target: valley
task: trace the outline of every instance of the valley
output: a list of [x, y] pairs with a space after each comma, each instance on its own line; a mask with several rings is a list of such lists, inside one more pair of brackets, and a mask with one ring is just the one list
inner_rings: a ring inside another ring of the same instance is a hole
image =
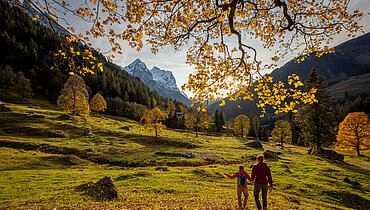
[[[152, 133], [136, 122], [125, 118], [99, 114], [69, 118], [52, 104], [32, 98], [26, 102], [37, 108], [30, 108], [26, 105], [8, 104], [12, 111], [0, 113], [1, 126], [0, 131], [1, 155], [0, 174], [0, 208], [118, 208], [141, 209], [154, 208], [211, 209], [236, 209], [235, 181], [225, 177], [222, 173], [234, 173], [239, 165], [244, 165], [251, 174], [249, 166], [255, 164], [255, 157], [265, 150], [247, 146], [236, 137], [220, 137], [203, 133], [196, 139], [194, 133], [177, 130], [166, 130], [160, 133], [160, 137], [156, 140]], [[307, 148], [287, 145], [283, 150], [295, 154], [282, 154], [279, 159], [267, 159], [266, 162], [270, 165], [275, 188], [268, 198], [270, 209], [326, 209], [330, 208], [347, 209], [365, 209], [369, 206], [370, 176], [369, 168], [351, 165], [347, 163], [336, 163], [321, 157], [307, 155]], [[112, 176], [119, 195], [117, 199], [110, 201], [97, 199], [77, 190], [78, 186], [91, 181], [96, 182], [105, 176]], [[369, 150], [361, 157], [355, 157], [354, 152], [346, 152], [344, 161], [368, 164]], [[253, 184], [249, 183], [248, 208], [255, 209], [252, 193]], [[280, 150], [273, 142], [263, 142], [265, 148]], [[344, 177], [357, 182], [361, 185], [354, 185], [343, 182]], [[61, 129], [64, 137], [53, 137], [52, 134]], [[91, 129], [93, 134], [89, 136], [82, 135], [86, 129]], [[188, 158], [178, 154], [193, 153], [195, 157]], [[20, 144], [40, 145], [34, 148]], [[132, 130], [125, 130], [125, 126], [130, 126]], [[9, 146], [11, 141], [18, 146]], [[254, 140], [249, 138], [243, 141], [249, 142]], [[39, 114], [46, 118], [36, 118]]]

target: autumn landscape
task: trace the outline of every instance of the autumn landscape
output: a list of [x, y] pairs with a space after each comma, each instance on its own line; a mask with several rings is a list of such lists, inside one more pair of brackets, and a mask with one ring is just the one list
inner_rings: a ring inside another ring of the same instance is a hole
[[[262, 154], [271, 172], [273, 187], [269, 183], [266, 209], [370, 209], [370, 34], [369, 29], [362, 19], [367, 20], [370, 5], [347, 1], [333, 0], [329, 2], [268, 0], [244, 1], [233, 0], [227, 1], [113, 1], [107, 0], [65, 1], [11, 0], [0, 3], [0, 209], [258, 209], [254, 196], [254, 188], [259, 184], [257, 180], [247, 181], [248, 196], [246, 206], [238, 204], [237, 190], [239, 179], [229, 179], [225, 174], [233, 175], [242, 165], [251, 176], [258, 158]], [[180, 84], [183, 74], [168, 69], [166, 61], [181, 55], [184, 48], [188, 67], [187, 82]], [[347, 38], [330, 46], [329, 41], [336, 41], [336, 34], [344, 33]], [[165, 46], [172, 46], [178, 54], [173, 57]], [[259, 40], [263, 45], [262, 49], [249, 41]], [[268, 62], [258, 60], [261, 54], [266, 54]], [[288, 51], [298, 51], [295, 56], [289, 57]], [[362, 12], [358, 5], [365, 5]]]

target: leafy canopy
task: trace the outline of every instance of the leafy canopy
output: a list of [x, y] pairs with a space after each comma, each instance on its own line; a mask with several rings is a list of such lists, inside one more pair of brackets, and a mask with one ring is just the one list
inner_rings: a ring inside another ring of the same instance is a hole
[[247, 116], [243, 115], [240, 115], [236, 117], [234, 121], [234, 133], [237, 135], [241, 135], [242, 139], [243, 138], [245, 134], [246, 135], [248, 134], [250, 127], [250, 120]]
[[59, 107], [66, 111], [67, 113], [88, 114], [90, 113], [90, 109], [89, 102], [88, 103], [89, 96], [85, 86], [85, 82], [84, 81], [80, 76], [76, 75], [71, 75], [68, 79], [64, 85], [64, 87], [61, 91], [61, 95], [59, 96], [57, 101], [58, 107]]
[[345, 119], [339, 124], [339, 128], [337, 137], [336, 148], [339, 149], [343, 149], [343, 150], [347, 149], [351, 150], [355, 149], [360, 156], [360, 149], [370, 149], [370, 124], [367, 115], [363, 112], [354, 112], [347, 115]]
[[[83, 32], [75, 31], [74, 27], [69, 25], [66, 29], [72, 34], [71, 39], [85, 42], [91, 47], [90, 40], [105, 38], [111, 46], [111, 58], [116, 54], [122, 54], [123, 50], [120, 44], [120, 40], [126, 40], [131, 47], [141, 50], [145, 43], [151, 46], [151, 51], [155, 53], [164, 46], [170, 45], [177, 49], [187, 48], [187, 63], [194, 65], [197, 71], [189, 76], [189, 82], [182, 87], [194, 93], [195, 102], [202, 105], [199, 109], [206, 107], [205, 99], [213, 100], [227, 96], [233, 99], [244, 99], [257, 100], [257, 105], [265, 112], [265, 105], [271, 105], [277, 113], [291, 111], [300, 100], [306, 103], [314, 103], [312, 92], [301, 92], [295, 88], [303, 85], [294, 74], [290, 80], [289, 85], [280, 83], [272, 84], [272, 78], [262, 77], [261, 70], [274, 68], [278, 60], [284, 58], [290, 51], [297, 50], [298, 55], [306, 55], [299, 58], [298, 62], [303, 61], [306, 56], [313, 53], [318, 56], [334, 51], [328, 45], [333, 35], [346, 31], [349, 36], [353, 36], [361, 28], [357, 22], [364, 15], [357, 10], [352, 13], [347, 11], [350, 0], [315, 1], [311, 0], [201, 0], [170, 0], [166, 1], [150, 0], [86, 0], [82, 4], [70, 3], [63, 0], [29, 0], [31, 4], [46, 14], [50, 22], [65, 21], [62, 14], [77, 17], [87, 22], [89, 27]], [[258, 40], [266, 50], [271, 50], [275, 53], [271, 58], [273, 64], [264, 64], [258, 60], [257, 50], [249, 43], [253, 40]], [[71, 47], [63, 47], [64, 51], [72, 51]]]
[[100, 112], [98, 111], [102, 111], [104, 112], [107, 107], [107, 104], [105, 100], [101, 95], [102, 94], [99, 93], [95, 94], [93, 98], [91, 100], [90, 104], [91, 110], [97, 111]]
[[168, 118], [168, 116], [166, 113], [162, 113], [159, 108], [153, 108], [152, 110], [148, 110], [145, 114], [141, 119], [142, 122], [144, 122], [144, 126], [148, 129], [151, 130], [155, 130], [155, 134], [157, 138], [157, 135], [158, 131], [161, 131], [167, 127], [161, 122]]
[[271, 134], [274, 141], [281, 141], [279, 142], [283, 145], [284, 142], [289, 143], [293, 142], [292, 141], [292, 135], [291, 126], [289, 122], [285, 120], [277, 120], [279, 121], [275, 122], [275, 127]]

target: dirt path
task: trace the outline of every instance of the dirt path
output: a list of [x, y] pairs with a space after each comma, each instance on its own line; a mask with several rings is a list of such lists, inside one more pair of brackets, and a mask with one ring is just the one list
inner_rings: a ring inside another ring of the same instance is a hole
[[[286, 151], [278, 149], [273, 148], [269, 146], [267, 146], [264, 144], [263, 143], [263, 148], [277, 152], [279, 152], [290, 155], [299, 155], [299, 154]], [[246, 141], [240, 139], [236, 139], [241, 143], [246, 143]]]
[[286, 151], [277, 149], [264, 145], [262, 146], [266, 149], [267, 149], [277, 152], [279, 152], [290, 155], [299, 155], [299, 154]]
[[344, 162], [346, 163], [350, 165], [351, 165], [363, 168], [370, 169], [370, 165], [358, 163]]

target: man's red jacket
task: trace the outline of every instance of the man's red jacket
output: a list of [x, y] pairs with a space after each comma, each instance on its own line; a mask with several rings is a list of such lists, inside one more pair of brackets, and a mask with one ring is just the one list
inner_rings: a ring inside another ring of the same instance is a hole
[[239, 185], [239, 173], [242, 174], [245, 174], [247, 179], [251, 182], [252, 182], [252, 180], [248, 173], [244, 170], [239, 170], [239, 172], [240, 173], [237, 172], [233, 175], [225, 174], [227, 176], [231, 179], [237, 178], [237, 186], [240, 187], [242, 187]]
[[[269, 183], [270, 187], [273, 187], [272, 179], [270, 169], [267, 165], [267, 164], [263, 162], [260, 162], [253, 166], [252, 171], [251, 179], [255, 181], [255, 183], [261, 184], [265, 184]], [[268, 177], [268, 181], [267, 179]]]

